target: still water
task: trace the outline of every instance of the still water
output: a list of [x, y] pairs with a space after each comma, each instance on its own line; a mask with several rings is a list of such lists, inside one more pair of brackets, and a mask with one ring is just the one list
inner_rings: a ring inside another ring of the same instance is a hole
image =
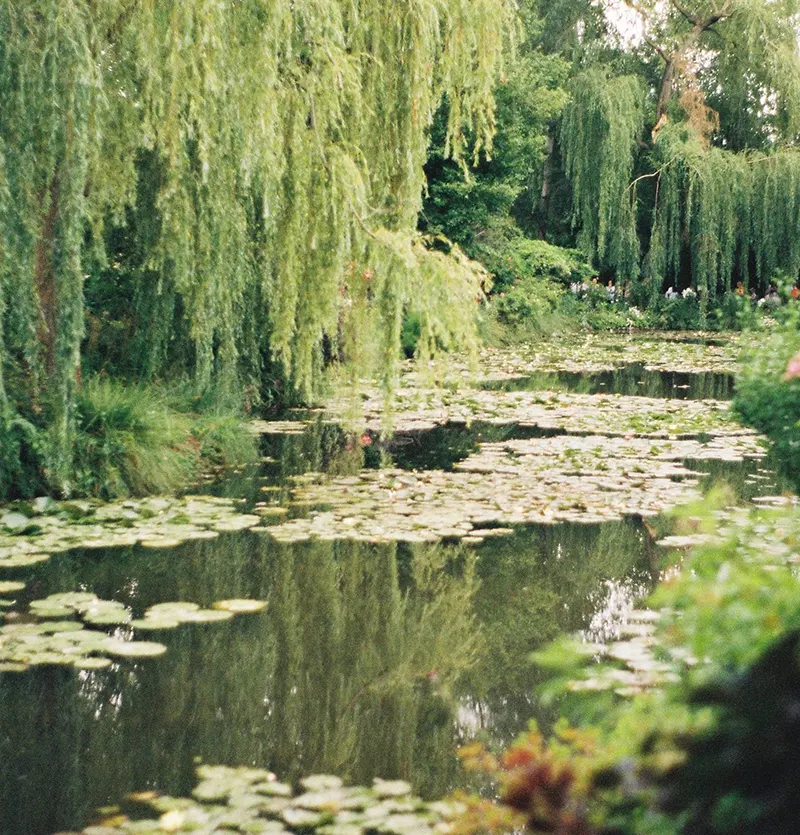
[[712, 372], [671, 372], [648, 370], [644, 365], [636, 363], [612, 370], [588, 374], [575, 372], [541, 372], [527, 376], [489, 382], [484, 387], [492, 390], [517, 391], [560, 390], [586, 394], [597, 394], [601, 393], [669, 399], [706, 399], [731, 400], [734, 395], [734, 378], [732, 374]]
[[[68, 552], [13, 576], [28, 581], [19, 603], [60, 591], [82, 590], [129, 605], [137, 618], [152, 604], [183, 599], [205, 605], [224, 598], [252, 597], [268, 601], [266, 611], [219, 624], [188, 624], [155, 636], [169, 647], [165, 656], [94, 671], [41, 667], [23, 674], [0, 673], [0, 834], [44, 835], [85, 825], [98, 807], [118, 802], [126, 793], [153, 788], [176, 795], [190, 792], [196, 762], [264, 765], [288, 780], [312, 772], [333, 772], [355, 783], [369, 783], [374, 776], [407, 778], [424, 797], [441, 796], [464, 782], [455, 753], [458, 746], [476, 735], [493, 744], [508, 743], [534, 716], [544, 728], [554, 720], [557, 707], [544, 708], [535, 697], [541, 676], [529, 654], [563, 632], [609, 630], [616, 616], [656, 582], [662, 556], [641, 521], [633, 519], [599, 525], [526, 526], [476, 545], [313, 541], [286, 545], [250, 530], [160, 551], [140, 547]], [[310, 469], [345, 474], [392, 459], [396, 465], [449, 468], [483, 441], [515, 436], [515, 427], [471, 427], [397, 437], [389, 444], [358, 445], [334, 426], [318, 425], [304, 435], [275, 437], [265, 443], [266, 465], [208, 489], [242, 498], [244, 509], [267, 493], [280, 502], [290, 476]], [[777, 490], [773, 472], [759, 461], [714, 466], [713, 476], [734, 482], [741, 497]]]
[[287, 778], [318, 771], [334, 772], [360, 784], [375, 776], [408, 778], [424, 796], [439, 796], [459, 784], [456, 746], [478, 732], [506, 742], [535, 714], [545, 725], [551, 718], [534, 703], [537, 674], [529, 652], [560, 633], [588, 627], [594, 615], [607, 604], [606, 583], [650, 585], [655, 568], [646, 535], [633, 521], [601, 526], [564, 525], [521, 529], [512, 536], [490, 539], [478, 547], [321, 542], [286, 546], [248, 532], [158, 552], [137, 547], [104, 552], [71, 552], [55, 559], [38, 571], [28, 593], [40, 597], [55, 591], [79, 589], [127, 603], [138, 614], [154, 603], [179, 599], [207, 604], [219, 598], [254, 597], [269, 601], [265, 613], [220, 624], [188, 624], [157, 636], [169, 649], [164, 657], [92, 672], [46, 667], [23, 674], [0, 674], [0, 831], [12, 835], [42, 835], [84, 824], [94, 808], [119, 800], [127, 792], [155, 787], [174, 795], [190, 791], [196, 759], [225, 764], [260, 764]]

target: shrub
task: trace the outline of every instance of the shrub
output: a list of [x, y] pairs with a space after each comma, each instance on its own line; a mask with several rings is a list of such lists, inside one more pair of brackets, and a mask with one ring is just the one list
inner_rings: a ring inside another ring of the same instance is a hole
[[800, 477], [800, 378], [787, 374], [787, 365], [800, 349], [800, 331], [795, 323], [791, 321], [780, 330], [764, 341], [747, 358], [737, 379], [734, 408], [743, 421], [767, 435], [773, 445], [777, 458], [794, 478]]
[[515, 281], [530, 278], [540, 278], [554, 280], [564, 285], [589, 281], [596, 273], [583, 254], [577, 250], [558, 247], [541, 240], [529, 238], [509, 219], [494, 221], [484, 233], [472, 243], [468, 254], [481, 262], [494, 277], [494, 292], [501, 292], [512, 287]]
[[491, 308], [498, 322], [506, 326], [524, 331], [548, 332], [554, 330], [563, 319], [558, 313], [560, 304], [565, 295], [565, 290], [554, 281], [543, 277], [527, 277], [516, 282], [507, 290], [493, 296], [491, 300]]
[[671, 330], [695, 330], [702, 329], [706, 323], [698, 298], [694, 293], [688, 291], [684, 294], [679, 294], [671, 298], [659, 297], [655, 303], [647, 311], [648, 324], [655, 328]]

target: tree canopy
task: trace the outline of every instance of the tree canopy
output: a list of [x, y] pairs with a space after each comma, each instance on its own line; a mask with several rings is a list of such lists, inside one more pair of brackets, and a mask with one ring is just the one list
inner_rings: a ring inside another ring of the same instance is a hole
[[561, 125], [562, 152], [573, 196], [573, 220], [580, 245], [645, 297], [660, 293], [664, 280], [696, 288], [704, 305], [740, 282], [746, 287], [752, 277], [763, 287], [780, 271], [796, 276], [800, 270], [793, 241], [797, 236], [797, 141], [800, 112], [800, 53], [797, 40], [798, 8], [795, 2], [717, 0], [686, 3], [673, 0], [665, 4], [628, 2], [607, 13], [610, 37], [617, 37], [620, 53], [614, 61], [593, 62], [573, 79], [573, 95]]
[[467, 339], [479, 273], [463, 259], [429, 249], [414, 232], [421, 201], [429, 128], [440, 102], [446, 101], [445, 150], [456, 159], [491, 151], [495, 122], [494, 87], [502, 69], [503, 46], [514, 30], [511, 0], [300, 0], [9, 0], [0, 6], [0, 443], [8, 469], [26, 454], [33, 426], [53, 427], [43, 442], [51, 484], [69, 492], [71, 431], [85, 319], [84, 282], [97, 272], [122, 269], [127, 292], [128, 358], [137, 375], [160, 376], [182, 369], [195, 375], [199, 389], [210, 384], [259, 388], [265, 367], [277, 362], [295, 388], [307, 396], [317, 380], [324, 345], [361, 363], [374, 356], [389, 378], [395, 371], [402, 311], [412, 298], [421, 306], [429, 340]]

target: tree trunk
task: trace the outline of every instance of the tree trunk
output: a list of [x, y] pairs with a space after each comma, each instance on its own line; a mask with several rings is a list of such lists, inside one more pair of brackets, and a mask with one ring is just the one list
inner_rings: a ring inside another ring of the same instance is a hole
[[672, 96], [675, 70], [675, 58], [671, 57], [666, 61], [666, 65], [663, 74], [658, 98], [656, 118], [657, 124], [665, 114], [667, 105]]
[[543, 174], [542, 185], [538, 207], [538, 217], [539, 235], [540, 239], [545, 240], [547, 231], [549, 215], [553, 163], [554, 141], [553, 127], [551, 125], [546, 142], [546, 155], [543, 167]]

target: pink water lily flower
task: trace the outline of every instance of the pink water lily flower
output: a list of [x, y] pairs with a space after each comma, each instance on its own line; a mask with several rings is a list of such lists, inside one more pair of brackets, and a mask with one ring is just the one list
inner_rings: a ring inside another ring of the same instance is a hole
[[785, 381], [793, 380], [800, 377], [800, 352], [798, 352], [788, 362], [786, 370], [782, 378]]

